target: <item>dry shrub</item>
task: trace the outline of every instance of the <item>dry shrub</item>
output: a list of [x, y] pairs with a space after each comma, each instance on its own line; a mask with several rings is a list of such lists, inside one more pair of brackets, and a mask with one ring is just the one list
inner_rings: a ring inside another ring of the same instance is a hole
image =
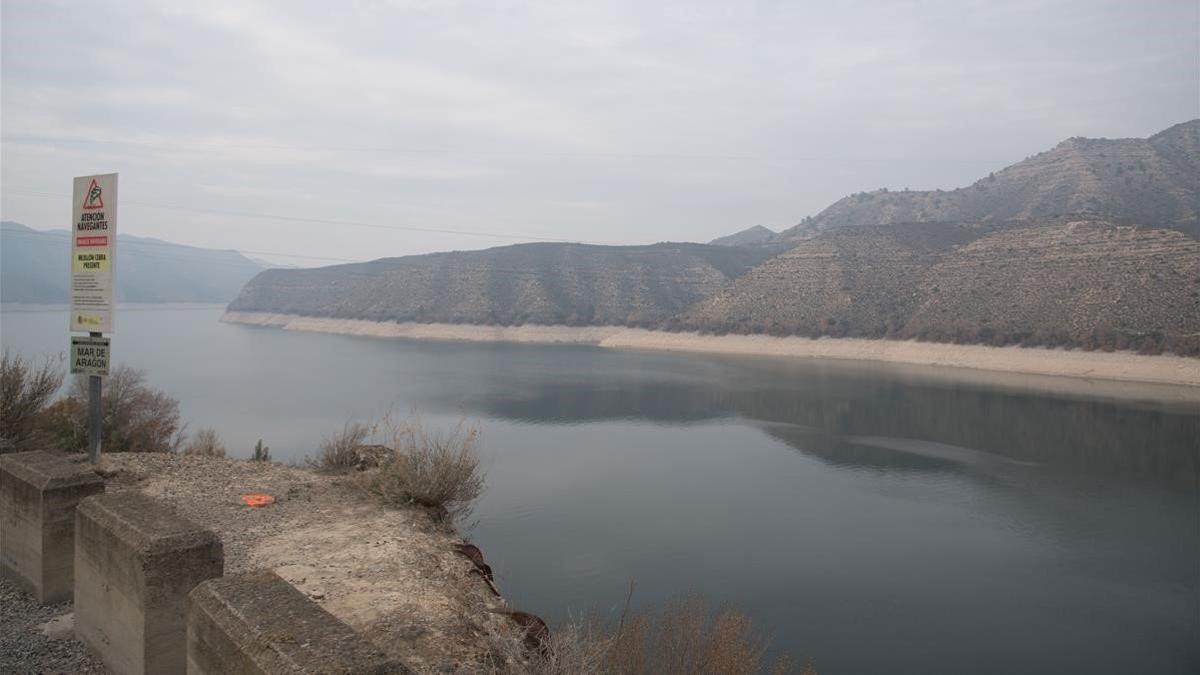
[[319, 451], [315, 459], [308, 460], [308, 464], [318, 470], [330, 473], [346, 473], [359, 469], [361, 462], [361, 448], [374, 431], [373, 427], [355, 422], [347, 422], [340, 431], [322, 440]]
[[19, 355], [12, 355], [6, 347], [0, 360], [0, 452], [29, 449], [35, 442], [35, 435], [38, 414], [44, 409], [61, 386], [64, 376], [60, 358], [46, 357], [36, 364]]
[[[103, 382], [101, 402], [102, 414], [102, 448], [104, 452], [169, 452], [179, 448], [182, 432], [178, 401], [161, 391], [148, 386], [145, 381], [145, 372], [122, 364], [117, 366]], [[87, 447], [88, 383], [86, 376], [76, 376], [67, 396], [45, 410], [39, 422], [40, 430], [56, 445], [63, 449], [81, 451]]]
[[479, 434], [478, 427], [461, 422], [447, 431], [428, 431], [418, 417], [395, 425], [388, 420], [384, 421], [386, 453], [377, 469], [364, 474], [361, 484], [370, 493], [390, 505], [415, 505], [427, 507], [453, 520], [465, 518], [470, 513], [473, 501], [482, 493], [484, 481], [477, 449]]
[[543, 653], [531, 653], [521, 636], [514, 640], [512, 636], [493, 635], [488, 647], [489, 651], [486, 660], [493, 665], [482, 670], [493, 675], [520, 673], [524, 675], [600, 675], [615, 672], [609, 668], [608, 661], [613, 642], [612, 632], [600, 622], [593, 619], [581, 619], [570, 622], [553, 631], [548, 645]]
[[[524, 658], [510, 659], [521, 666], [515, 671], [549, 675], [585, 674], [644, 675], [746, 675], [767, 672], [779, 674], [795, 672], [794, 664], [785, 657], [769, 665], [765, 658], [767, 640], [742, 612], [724, 605], [711, 610], [709, 603], [698, 597], [688, 597], [670, 601], [659, 611], [648, 611], [625, 617], [614, 627], [593, 619], [578, 619], [556, 629], [544, 654], [525, 654]], [[811, 665], [805, 665], [801, 675], [816, 675]]]
[[182, 454], [196, 456], [221, 457], [226, 457], [226, 448], [221, 442], [215, 430], [211, 428], [207, 428], [199, 430], [184, 449]]
[[711, 612], [703, 600], [695, 596], [671, 601], [659, 612], [638, 614], [626, 621], [617, 633], [608, 659], [612, 672], [631, 675], [658, 673], [666, 675], [704, 673], [737, 675], [760, 673], [768, 641], [755, 631], [749, 618], [738, 610], [722, 606]]

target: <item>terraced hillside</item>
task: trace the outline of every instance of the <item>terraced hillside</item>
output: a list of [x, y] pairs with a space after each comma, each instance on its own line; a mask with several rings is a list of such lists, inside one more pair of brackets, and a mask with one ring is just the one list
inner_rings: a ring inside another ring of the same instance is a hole
[[862, 192], [837, 201], [817, 215], [779, 234], [781, 240], [794, 242], [825, 230], [845, 226], [929, 222], [1003, 222], [1015, 220], [1040, 220], [1071, 215], [1116, 223], [1172, 228], [1200, 238], [1200, 119], [1178, 124], [1148, 138], [1110, 139], [1071, 138], [1048, 150], [978, 180], [969, 187], [951, 190]]
[[297, 270], [269, 270], [252, 279], [230, 306], [231, 310], [373, 320], [517, 325], [525, 323], [580, 325], [656, 325], [714, 292], [767, 257], [769, 252], [741, 248], [667, 243], [648, 246], [615, 247], [575, 244], [537, 243], [470, 251], [382, 259], [366, 263]]
[[1002, 226], [931, 223], [836, 228], [820, 234], [762, 264], [687, 311], [678, 326], [724, 332], [877, 337], [912, 337], [941, 341], [1071, 345], [1175, 351], [1200, 355], [1200, 242], [1176, 231], [1115, 225], [1104, 221], [1060, 221], [1048, 223], [1006, 223]]

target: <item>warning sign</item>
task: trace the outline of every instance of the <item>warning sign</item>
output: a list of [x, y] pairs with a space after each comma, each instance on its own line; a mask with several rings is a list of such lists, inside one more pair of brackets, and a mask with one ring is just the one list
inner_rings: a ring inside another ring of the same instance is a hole
[[100, 209], [104, 208], [103, 195], [103, 191], [96, 178], [92, 178], [83, 199], [82, 209], [87, 210]]
[[74, 178], [70, 300], [71, 310], [70, 330], [80, 332], [113, 332], [113, 303], [114, 271], [113, 266], [115, 251], [117, 219], [117, 173], [79, 177]]
[[109, 375], [110, 349], [109, 339], [105, 337], [85, 337], [71, 336], [70, 369], [71, 374], [105, 376]]

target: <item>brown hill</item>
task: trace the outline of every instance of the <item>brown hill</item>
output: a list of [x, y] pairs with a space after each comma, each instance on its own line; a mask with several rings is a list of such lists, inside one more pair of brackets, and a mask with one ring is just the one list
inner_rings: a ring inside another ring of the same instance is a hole
[[944, 341], [1130, 347], [1200, 354], [1200, 243], [1176, 231], [1114, 225], [1103, 221], [1063, 221], [1047, 223], [1013, 223], [974, 225], [927, 223], [835, 228], [803, 241], [794, 248], [760, 265], [684, 313], [678, 326], [726, 332], [877, 337], [908, 337]]
[[267, 270], [250, 281], [229, 308], [235, 310], [374, 320], [518, 325], [523, 323], [582, 325], [655, 325], [721, 288], [724, 284], [766, 258], [769, 252], [752, 249], [684, 243], [621, 247], [576, 244], [536, 243], [487, 249], [382, 259], [370, 262], [313, 269]]
[[843, 198], [815, 216], [779, 234], [783, 241], [798, 241], [820, 231], [843, 226], [930, 222], [1003, 222], [1015, 220], [1038, 220], [1071, 216], [1117, 223], [1173, 228], [1200, 238], [1200, 118], [1174, 126], [1146, 139], [1104, 139], [1070, 138], [1053, 148], [987, 176], [968, 187], [951, 190], [863, 192]]

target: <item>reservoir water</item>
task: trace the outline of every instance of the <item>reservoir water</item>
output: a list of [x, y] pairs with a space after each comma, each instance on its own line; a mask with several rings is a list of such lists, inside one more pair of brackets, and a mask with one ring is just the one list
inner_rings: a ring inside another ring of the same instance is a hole
[[[631, 579], [637, 606], [692, 592], [737, 605], [773, 636], [774, 649], [814, 663], [822, 673], [1200, 673], [1200, 406], [1171, 394], [1115, 398], [1082, 382], [1038, 391], [873, 365], [612, 351], [589, 347], [411, 342], [292, 332], [219, 323], [221, 307], [123, 307], [113, 340], [114, 359], [147, 370], [150, 382], [178, 399], [190, 428], [215, 427], [233, 455], [246, 456], [261, 437], [278, 460], [300, 460], [345, 422], [414, 411], [432, 426], [473, 419], [481, 426], [487, 486], [467, 535], [482, 547], [508, 600], [555, 621], [578, 613], [620, 611]], [[0, 328], [3, 346], [28, 355], [66, 350], [66, 309], [5, 307]]]

